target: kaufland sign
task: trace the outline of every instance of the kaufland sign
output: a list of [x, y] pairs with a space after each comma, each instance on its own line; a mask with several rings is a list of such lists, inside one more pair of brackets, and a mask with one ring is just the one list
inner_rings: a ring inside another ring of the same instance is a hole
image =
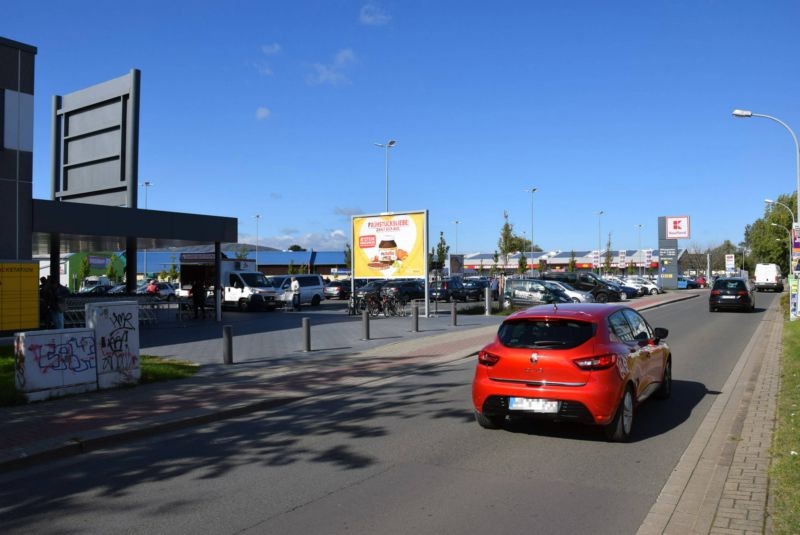
[[678, 216], [674, 217], [666, 216], [666, 239], [690, 239], [690, 225], [689, 216]]

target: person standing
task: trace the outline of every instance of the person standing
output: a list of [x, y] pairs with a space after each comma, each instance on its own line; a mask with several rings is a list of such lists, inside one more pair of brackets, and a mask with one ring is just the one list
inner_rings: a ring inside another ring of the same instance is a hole
[[206, 295], [207, 291], [205, 286], [202, 281], [195, 281], [192, 286], [192, 298], [194, 309], [194, 318], [198, 319], [198, 312], [202, 313], [202, 318], [205, 319], [205, 313]]
[[299, 282], [296, 277], [292, 277], [291, 282], [290, 288], [292, 292], [292, 307], [293, 311], [298, 311], [300, 308], [300, 286]]
[[69, 294], [68, 290], [60, 284], [58, 278], [50, 277], [48, 286], [43, 293], [43, 297], [50, 315], [50, 319], [52, 324], [52, 328], [57, 329], [64, 329], [64, 313], [66, 310], [66, 298]]

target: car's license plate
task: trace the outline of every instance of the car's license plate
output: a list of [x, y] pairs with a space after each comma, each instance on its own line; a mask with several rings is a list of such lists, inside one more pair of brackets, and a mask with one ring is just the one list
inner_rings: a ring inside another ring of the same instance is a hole
[[736, 299], [737, 297], [738, 296], [727, 295], [723, 295], [722, 298], [725, 299]]
[[530, 398], [510, 397], [509, 400], [509, 410], [516, 410], [543, 413], [557, 413], [559, 409], [559, 402], [550, 400]]

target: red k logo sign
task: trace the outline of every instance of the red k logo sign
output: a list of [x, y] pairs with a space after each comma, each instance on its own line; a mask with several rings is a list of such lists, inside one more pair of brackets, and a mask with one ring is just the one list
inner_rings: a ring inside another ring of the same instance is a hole
[[689, 239], [690, 235], [689, 230], [689, 216], [679, 216], [677, 217], [666, 217], [666, 239]]

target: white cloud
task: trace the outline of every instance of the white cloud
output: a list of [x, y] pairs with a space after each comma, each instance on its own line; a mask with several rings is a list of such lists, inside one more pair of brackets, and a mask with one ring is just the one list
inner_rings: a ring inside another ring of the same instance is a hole
[[270, 116], [271, 112], [272, 111], [267, 108], [262, 106], [263, 107], [258, 107], [256, 110], [256, 119], [259, 120], [264, 120], [268, 118]]
[[275, 55], [281, 52], [282, 48], [280, 44], [276, 43], [261, 45], [261, 51], [266, 55]]
[[370, 3], [362, 7], [359, 14], [359, 20], [362, 24], [370, 26], [380, 26], [388, 24], [391, 19], [391, 17], [386, 11], [374, 4]]
[[325, 84], [336, 85], [349, 84], [350, 80], [343, 71], [351, 64], [356, 62], [356, 58], [354, 52], [350, 48], [340, 50], [336, 53], [331, 64], [314, 63], [311, 66], [314, 72], [307, 77], [307, 83], [314, 85], [320, 85]]
[[253, 65], [258, 72], [262, 75], [267, 76], [271, 76], [273, 73], [272, 69], [266, 64], [257, 60], [256, 62], [253, 62]]
[[348, 242], [347, 233], [341, 229], [335, 229], [329, 230], [323, 233], [307, 233], [302, 235], [298, 235], [296, 229], [281, 229], [281, 234], [276, 236], [266, 236], [260, 239], [261, 244], [281, 250], [286, 250], [292, 245], [299, 245], [307, 250], [324, 251], [343, 251], [346, 243]]
[[349, 218], [354, 215], [357, 215], [365, 213], [360, 208], [354, 207], [334, 207], [334, 214]]

